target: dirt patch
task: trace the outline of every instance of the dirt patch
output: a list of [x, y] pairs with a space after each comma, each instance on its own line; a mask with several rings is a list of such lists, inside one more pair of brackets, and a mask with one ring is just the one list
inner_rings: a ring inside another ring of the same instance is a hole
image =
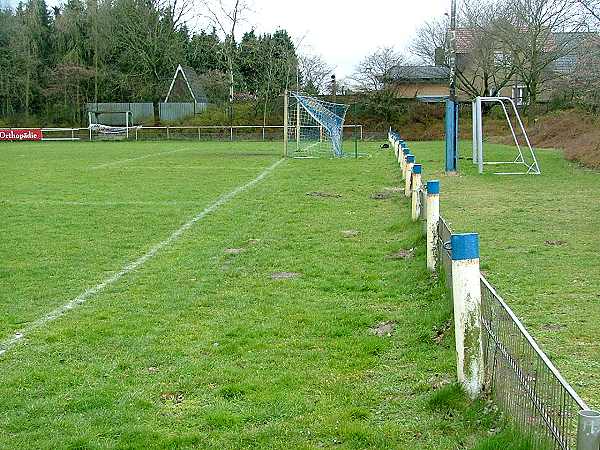
[[451, 384], [451, 380], [447, 378], [439, 376], [435, 376], [430, 379], [429, 382], [430, 385], [432, 390], [437, 390]]
[[181, 392], [165, 392], [161, 393], [160, 398], [164, 403], [171, 403], [175, 405], [182, 403], [184, 399], [184, 394]]
[[415, 249], [416, 248], [413, 248], [409, 249], [402, 249], [396, 252], [390, 254], [385, 258], [390, 259], [395, 259], [393, 260], [403, 259], [405, 260], [410, 259], [414, 257]]
[[249, 239], [248, 242], [250, 245], [255, 245], [261, 242], [261, 240], [259, 239]]
[[559, 331], [565, 328], [565, 326], [560, 324], [554, 323], [550, 323], [552, 324], [546, 324], [542, 326], [543, 329], [547, 331]]
[[379, 337], [387, 337], [391, 336], [395, 329], [396, 325], [396, 321], [386, 321], [379, 324], [369, 330], [374, 334]]
[[241, 253], [245, 250], [242, 248], [228, 248], [224, 250], [224, 253], [230, 255], [236, 255]]
[[295, 272], [275, 272], [271, 274], [271, 278], [274, 280], [278, 280], [291, 279], [297, 278], [301, 276], [301, 273]]
[[357, 230], [345, 230], [341, 231], [343, 237], [348, 238], [352, 238], [357, 236], [361, 233]]
[[548, 246], [561, 246], [566, 244], [567, 242], [563, 240], [547, 240], [543, 243]]
[[404, 191], [404, 189], [399, 187], [388, 187], [383, 190], [384, 191], [373, 193], [370, 197], [371, 199], [378, 200], [382, 200], [389, 199], [393, 197], [397, 194], [405, 192]]
[[[592, 114], [579, 110], [573, 109], [551, 113], [539, 117], [533, 125], [526, 125], [527, 131], [533, 146], [537, 148], [556, 148], [564, 151], [566, 159], [578, 162], [585, 166], [596, 170], [600, 169], [600, 119]], [[503, 130], [502, 134], [498, 133], [493, 141], [509, 145], [515, 145], [507, 129]]]
[[306, 194], [306, 195], [314, 197], [327, 198], [341, 198], [342, 196], [341, 194], [329, 192], [324, 192], [316, 191], [314, 192], [310, 192]]
[[452, 325], [452, 321], [448, 321], [446, 322], [440, 326], [435, 327], [433, 331], [434, 331], [433, 340], [436, 344], [441, 344], [443, 341], [446, 335], [450, 330]]
[[381, 200], [390, 199], [392, 196], [393, 198], [393, 192], [389, 191], [384, 191], [382, 192], [378, 192], [371, 195], [370, 198], [374, 200]]

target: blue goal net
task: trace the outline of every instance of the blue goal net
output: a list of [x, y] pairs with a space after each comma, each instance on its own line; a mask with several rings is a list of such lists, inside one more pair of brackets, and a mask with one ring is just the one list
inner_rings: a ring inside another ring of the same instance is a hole
[[287, 128], [288, 146], [286, 154], [293, 157], [316, 157], [328, 155], [336, 157], [343, 157], [344, 153], [342, 144], [344, 119], [349, 105], [329, 102], [293, 91], [290, 95], [290, 103], [288, 109], [288, 124]]

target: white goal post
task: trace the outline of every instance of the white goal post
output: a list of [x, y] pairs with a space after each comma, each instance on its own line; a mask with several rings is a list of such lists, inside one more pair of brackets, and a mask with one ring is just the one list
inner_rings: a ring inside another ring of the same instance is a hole
[[325, 156], [334, 157], [345, 157], [342, 145], [344, 122], [349, 105], [330, 102], [297, 92], [289, 92], [286, 89], [284, 97], [284, 156], [298, 158], [312, 158]]
[[[484, 172], [484, 165], [516, 165], [523, 166], [522, 171], [502, 172], [495, 172], [495, 174], [502, 175], [514, 175], [529, 174], [540, 175], [541, 171], [533, 148], [531, 144], [517, 108], [512, 98], [508, 97], [477, 97], [472, 101], [473, 119], [473, 163], [478, 165], [479, 174]], [[482, 103], [495, 103], [500, 105], [508, 124], [513, 139], [516, 147], [517, 153], [515, 157], [512, 161], [486, 161], [484, 157], [483, 134], [483, 124]], [[517, 136], [517, 132], [520, 132], [524, 139], [528, 151], [526, 156]], [[515, 125], [513, 125], [513, 119], [510, 118], [512, 113], [514, 116]]]
[[[89, 137], [90, 141], [93, 140], [93, 134], [94, 132], [101, 136], [110, 137], [124, 137], [129, 140], [129, 130], [136, 127], [133, 126], [133, 115], [131, 110], [122, 110], [120, 111], [89, 111], [88, 113], [89, 127], [88, 125], [89, 133]], [[115, 126], [103, 124], [97, 119], [104, 114], [117, 115], [124, 115], [124, 126]]]

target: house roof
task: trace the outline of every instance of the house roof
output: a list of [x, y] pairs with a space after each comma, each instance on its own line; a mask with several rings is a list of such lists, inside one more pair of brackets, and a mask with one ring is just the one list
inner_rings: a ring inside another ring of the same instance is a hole
[[[544, 50], [550, 52], [560, 50], [564, 55], [556, 59], [552, 65], [553, 70], [560, 72], [569, 72], [574, 70], [582, 56], [588, 51], [591, 44], [596, 46], [600, 45], [600, 34], [593, 32], [559, 32], [549, 34]], [[456, 30], [456, 46], [458, 54], [466, 54], [473, 50], [477, 34], [477, 30], [465, 28], [461, 28]]]
[[408, 81], [418, 80], [437, 81], [444, 81], [448, 80], [449, 74], [449, 68], [438, 66], [396, 66], [389, 72], [389, 78], [395, 81], [399, 81], [403, 80]]
[[178, 76], [182, 76], [185, 83], [191, 95], [196, 103], [205, 103], [208, 101], [201, 84], [200, 78], [197, 74], [194, 69], [188, 66], [178, 65], [167, 95], [164, 102], [168, 102], [170, 96]]

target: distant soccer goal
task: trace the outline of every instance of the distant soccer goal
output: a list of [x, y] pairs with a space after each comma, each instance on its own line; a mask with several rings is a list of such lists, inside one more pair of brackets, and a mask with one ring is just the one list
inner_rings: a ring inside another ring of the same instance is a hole
[[299, 158], [332, 157], [344, 157], [342, 142], [344, 121], [349, 105], [329, 102], [296, 92], [286, 92], [284, 108], [284, 156]]
[[[514, 101], [508, 97], [477, 97], [472, 101], [473, 121], [473, 163], [478, 165], [479, 174], [484, 172], [484, 165], [489, 165], [517, 167], [517, 170], [509, 171], [499, 171], [494, 173], [498, 175], [516, 175], [527, 174], [540, 175], [541, 172], [534, 149], [531, 144], [526, 130]], [[486, 103], [499, 104], [502, 109], [514, 142], [516, 150], [516, 154], [513, 159], [506, 161], [494, 161], [484, 157], [483, 122], [482, 103]], [[524, 144], [519, 142], [519, 134], [524, 140]], [[523, 151], [525, 146], [528, 151]]]
[[[134, 131], [136, 128], [133, 123], [133, 116], [131, 111], [88, 111], [89, 125], [89, 137], [90, 141], [95, 139], [129, 139], [130, 131]], [[103, 118], [110, 119], [105, 121], [113, 123], [116, 121], [121, 125], [110, 125], [103, 123]]]

